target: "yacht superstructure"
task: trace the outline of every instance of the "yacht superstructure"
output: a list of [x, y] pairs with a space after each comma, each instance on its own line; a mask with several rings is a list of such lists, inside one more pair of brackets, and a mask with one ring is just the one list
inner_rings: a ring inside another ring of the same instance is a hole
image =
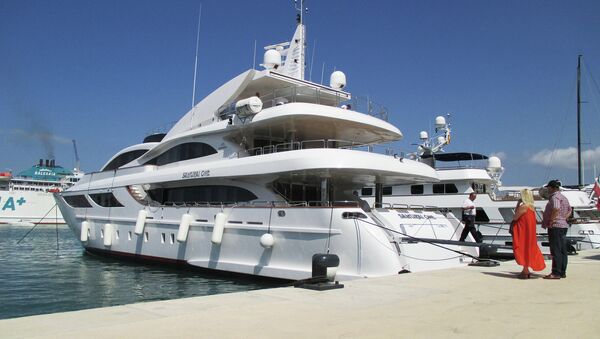
[[[267, 46], [262, 70], [247, 70], [223, 85], [199, 102], [164, 135], [156, 136], [141, 144], [128, 147], [115, 155], [99, 172], [89, 173], [76, 185], [56, 198], [68, 224], [88, 251], [178, 263], [204, 268], [285, 279], [303, 279], [311, 276], [312, 255], [323, 253], [338, 255], [337, 277], [341, 279], [397, 274], [402, 271], [417, 271], [463, 265], [464, 256], [455, 254], [456, 246], [437, 247], [410, 237], [450, 239], [458, 222], [450, 213], [449, 218], [437, 211], [412, 211], [388, 209], [362, 210], [352, 193], [367, 185], [394, 185], [438, 181], [434, 169], [416, 161], [370, 152], [372, 145], [400, 139], [403, 133], [382, 119], [342, 107], [343, 103], [351, 99], [350, 93], [343, 91], [346, 83], [345, 75], [339, 71], [332, 73], [330, 87], [306, 81], [303, 76], [305, 27], [300, 19], [291, 42]], [[477, 249], [470, 249], [472, 255], [477, 255]]]

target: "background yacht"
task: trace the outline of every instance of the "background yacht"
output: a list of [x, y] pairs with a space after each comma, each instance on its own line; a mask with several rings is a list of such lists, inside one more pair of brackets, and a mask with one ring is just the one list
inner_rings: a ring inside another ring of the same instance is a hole
[[[335, 254], [339, 260], [336, 276], [341, 279], [387, 275], [464, 265], [465, 257], [455, 245], [436, 246], [415, 237], [451, 239], [458, 221], [437, 211], [415, 211], [386, 209], [362, 210], [352, 192], [368, 185], [381, 186], [437, 181], [436, 170], [419, 162], [371, 152], [371, 146], [400, 139], [403, 133], [382, 119], [342, 107], [352, 96], [343, 90], [346, 83], [345, 75], [339, 71], [333, 72], [329, 87], [304, 80], [304, 28], [301, 12], [292, 41], [266, 47], [263, 70], [247, 70], [221, 86], [197, 104], [164, 135], [154, 135], [141, 144], [128, 147], [119, 152], [98, 172], [86, 174], [78, 184], [57, 196], [58, 204], [70, 227], [88, 251], [247, 274], [288, 279], [303, 279], [311, 276], [312, 258], [314, 254]], [[477, 256], [477, 248], [466, 249], [468, 255]]]
[[[521, 188], [528, 188], [534, 191], [535, 204], [538, 226], [537, 230], [539, 242], [544, 253], [549, 254], [547, 231], [541, 228], [542, 215], [547, 201], [539, 193], [539, 187], [503, 187], [500, 179], [504, 171], [499, 158], [472, 153], [444, 153], [443, 147], [449, 143], [451, 129], [445, 118], [441, 116], [436, 118], [436, 131], [440, 134], [430, 139], [426, 132], [421, 132], [421, 143], [414, 157], [435, 169], [440, 180], [436, 183], [417, 183], [405, 185], [388, 186], [383, 188], [383, 202], [390, 204], [406, 204], [414, 208], [425, 206], [434, 206], [452, 211], [456, 215], [461, 215], [461, 208], [464, 201], [472, 191], [478, 193], [475, 203], [477, 207], [476, 224], [483, 237], [483, 242], [510, 247], [499, 250], [499, 253], [512, 253], [512, 238], [508, 231], [519, 198]], [[600, 247], [600, 213], [587, 193], [577, 189], [561, 188], [561, 191], [570, 202], [574, 213], [567, 236], [573, 241], [573, 251]], [[368, 200], [373, 191], [370, 187], [362, 190], [362, 195]]]

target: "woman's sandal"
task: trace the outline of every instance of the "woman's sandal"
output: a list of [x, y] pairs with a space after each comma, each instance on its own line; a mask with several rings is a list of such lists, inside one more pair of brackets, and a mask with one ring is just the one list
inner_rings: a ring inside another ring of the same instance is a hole
[[521, 273], [518, 276], [519, 279], [530, 279], [531, 275], [530, 273], [525, 274]]

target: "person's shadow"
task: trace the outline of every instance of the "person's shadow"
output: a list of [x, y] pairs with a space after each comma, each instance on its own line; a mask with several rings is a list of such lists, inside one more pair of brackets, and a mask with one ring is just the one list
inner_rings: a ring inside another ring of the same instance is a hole
[[508, 278], [513, 279], [517, 278], [518, 274], [518, 272], [481, 272], [482, 274], [494, 276], [504, 278]]
[[600, 260], [600, 254], [596, 254], [598, 255], [594, 255], [585, 257], [583, 258], [585, 259]]

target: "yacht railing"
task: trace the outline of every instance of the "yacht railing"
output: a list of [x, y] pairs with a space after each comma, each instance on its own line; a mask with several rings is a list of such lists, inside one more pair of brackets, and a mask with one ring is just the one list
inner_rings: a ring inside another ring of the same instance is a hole
[[310, 207], [332, 208], [347, 207], [360, 207], [357, 201], [339, 200], [341, 201], [254, 201], [238, 203], [232, 202], [202, 202], [168, 201], [161, 203], [154, 201], [150, 201], [149, 206], [154, 207], [165, 207], [188, 208], [196, 207], [229, 208], [287, 208]]
[[238, 157], [241, 157], [241, 154], [245, 154], [248, 156], [252, 156], [298, 150], [328, 148], [338, 149], [361, 150], [372, 152], [374, 148], [370, 145], [345, 140], [331, 139], [320, 139], [318, 140], [310, 140], [289, 142], [278, 144], [252, 148], [247, 150], [244, 152], [238, 152]]
[[[277, 89], [266, 93], [259, 93], [259, 97], [263, 104], [263, 109], [290, 103], [295, 103], [297, 102], [319, 104], [337, 107], [345, 106], [346, 109], [364, 113], [388, 122], [388, 109], [384, 106], [373, 101], [368, 97], [362, 97], [358, 96], [348, 100], [343, 96], [338, 93], [332, 96], [331, 92], [323, 93], [320, 88], [299, 87], [294, 86]], [[236, 102], [232, 102], [220, 107], [217, 111], [217, 116], [222, 120], [226, 119], [235, 114], [235, 106]]]

